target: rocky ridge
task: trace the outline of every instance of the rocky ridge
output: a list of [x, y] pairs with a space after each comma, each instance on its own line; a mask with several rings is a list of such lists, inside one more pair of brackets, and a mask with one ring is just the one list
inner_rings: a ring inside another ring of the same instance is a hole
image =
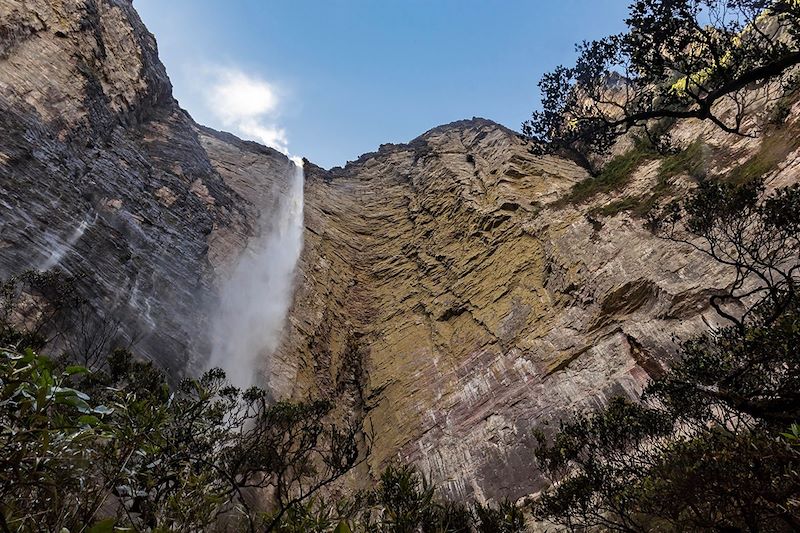
[[614, 395], [636, 396], [648, 379], [664, 370], [674, 350], [673, 336], [684, 337], [717, 320], [708, 306], [708, 295], [724, 288], [727, 272], [689, 248], [655, 238], [643, 226], [643, 221], [624, 213], [598, 221], [591, 209], [654, 185], [657, 162], [642, 166], [625, 190], [576, 205], [558, 206], [573, 184], [588, 177], [574, 163], [554, 157], [535, 158], [516, 134], [488, 120], [472, 119], [433, 129], [407, 145], [388, 145], [342, 168], [327, 171], [307, 165], [305, 250], [286, 342], [273, 363], [271, 385], [286, 396], [319, 395], [348, 403], [349, 407], [365, 414], [376, 435], [368, 468], [374, 474], [393, 457], [415, 462], [457, 497], [476, 496], [481, 499], [525, 496], [540, 487], [532, 478], [532, 429], [551, 427], [570, 412], [598, 406]]

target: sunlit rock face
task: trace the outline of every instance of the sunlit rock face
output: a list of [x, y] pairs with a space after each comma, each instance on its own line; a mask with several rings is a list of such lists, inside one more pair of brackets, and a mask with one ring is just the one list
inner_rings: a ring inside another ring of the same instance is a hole
[[[534, 157], [516, 134], [488, 120], [477, 119], [441, 126], [406, 145], [386, 145], [343, 168], [326, 171], [306, 165], [306, 240], [294, 310], [280, 364], [273, 361], [272, 385], [289, 396], [323, 395], [366, 415], [376, 437], [367, 469], [374, 475], [393, 457], [415, 462], [457, 497], [501, 498], [529, 495], [541, 487], [533, 463], [533, 429], [554, 430], [558, 420], [577, 410], [597, 407], [614, 395], [636, 396], [650, 377], [661, 373], [674, 354], [673, 336], [686, 337], [719, 321], [708, 305], [709, 296], [729, 283], [728, 272], [689, 247], [658, 239], [645, 230], [643, 221], [624, 213], [603, 217], [591, 211], [614, 200], [652, 190], [658, 180], [658, 161], [640, 166], [624, 190], [596, 196], [582, 205], [553, 206], [585, 172], [565, 159]], [[723, 139], [698, 123], [679, 126], [710, 142], [709, 168], [727, 164], [715, 147], [735, 146], [737, 159], [746, 159], [762, 142], [756, 139], [743, 146], [737, 138]], [[783, 184], [798, 180], [797, 150], [771, 174], [770, 183]], [[687, 176], [675, 176], [675, 194], [687, 190], [691, 183]], [[798, 118], [796, 103], [791, 122]]]
[[[621, 197], [642, 194], [657, 184], [657, 162], [642, 165], [622, 192], [596, 196], [584, 205], [552, 206], [586, 173], [564, 158], [536, 158], [514, 133], [488, 120], [477, 119], [441, 126], [404, 145], [386, 145], [342, 168], [325, 171], [306, 161], [303, 248], [294, 277], [294, 297], [281, 341], [269, 365], [261, 353], [251, 362], [276, 396], [292, 398], [324, 397], [336, 403], [340, 416], [364, 416], [374, 435], [371, 457], [353, 479], [369, 479], [394, 457], [415, 462], [455, 497], [515, 498], [538, 490], [532, 463], [532, 428], [552, 429], [556, 420], [576, 410], [597, 406], [614, 394], [634, 395], [671, 360], [673, 335], [688, 336], [714, 322], [707, 296], [727, 284], [726, 272], [689, 248], [654, 238], [628, 213], [599, 218], [591, 211]], [[176, 105], [152, 38], [126, 0], [0, 1], [0, 277], [32, 268], [59, 268], [78, 276], [100, 319], [121, 321], [121, 341], [130, 342], [138, 354], [155, 359], [175, 377], [203, 368], [211, 354], [221, 287], [234, 276], [243, 251], [277, 222], [281, 195], [291, 195], [296, 181], [292, 163], [278, 152], [198, 125]], [[725, 156], [711, 162], [722, 170], [747, 160], [765, 139], [724, 137], [699, 123], [685, 123], [674, 132], [685, 145], [700, 137]], [[800, 158], [796, 149], [786, 148], [787, 156], [770, 177], [772, 186], [797, 182]], [[675, 186], [679, 195], [690, 183], [678, 175]], [[788, 119], [795, 129], [799, 115], [796, 102]]]
[[70, 0], [64, 2], [0, 0], [0, 215], [0, 278], [29, 269], [59, 268], [81, 278], [81, 284], [103, 322], [120, 322], [120, 343], [131, 343], [139, 354], [155, 359], [176, 377], [202, 364], [209, 348], [210, 314], [216, 305], [216, 285], [230, 269], [262, 217], [270, 217], [274, 196], [290, 185], [293, 165], [274, 150], [196, 125], [172, 98], [169, 78], [157, 57], [156, 44], [128, 1]]
[[394, 456], [416, 462], [456, 495], [489, 498], [527, 494], [533, 491], [531, 430], [578, 408], [600, 404], [613, 394], [635, 395], [669, 357], [670, 334], [691, 332], [702, 326], [708, 291], [725, 278], [718, 268], [685, 250], [652, 238], [638, 222], [624, 217], [609, 220], [598, 230], [585, 216], [586, 206], [556, 210], [546, 207], [586, 174], [565, 159], [533, 157], [514, 133], [486, 120], [471, 120], [434, 129], [408, 145], [387, 146], [331, 173], [307, 167], [306, 246], [301, 261], [302, 275], [281, 365], [273, 365], [272, 386], [288, 395], [320, 394], [347, 403], [367, 415], [376, 435], [370, 463], [373, 473]]

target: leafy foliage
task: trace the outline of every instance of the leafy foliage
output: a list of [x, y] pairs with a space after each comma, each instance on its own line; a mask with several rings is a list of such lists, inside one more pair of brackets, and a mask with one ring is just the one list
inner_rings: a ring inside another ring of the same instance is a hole
[[521, 532], [526, 530], [526, 522], [522, 511], [518, 506], [507, 500], [505, 500], [496, 507], [477, 505], [474, 510], [477, 521], [477, 531], [480, 533], [514, 533]]
[[650, 160], [660, 159], [655, 185], [650, 192], [641, 196], [629, 196], [590, 210], [590, 215], [613, 216], [621, 212], [630, 212], [635, 216], [642, 218], [648, 216], [655, 207], [673, 192], [672, 181], [676, 176], [684, 174], [696, 180], [703, 178], [705, 174], [704, 144], [698, 139], [682, 150], [678, 150], [663, 156], [647, 140], [637, 139], [632, 150], [623, 155], [612, 158], [597, 177], [579, 182], [574, 185], [569, 195], [558, 201], [556, 205], [572, 202], [576, 203], [585, 200], [598, 193], [611, 192], [622, 189], [630, 182], [637, 167]]
[[[770, 95], [766, 85], [762, 94], [754, 90], [760, 82], [778, 82], [788, 86], [793, 84], [792, 69], [799, 64], [800, 5], [794, 0], [637, 0], [630, 5], [626, 32], [582, 44], [578, 48], [579, 57], [573, 67], [560, 66], [543, 77], [539, 85], [542, 93], [542, 110], [534, 112], [531, 119], [523, 125], [523, 133], [533, 141], [537, 151], [567, 151], [577, 156], [586, 167], [594, 170], [587, 154], [606, 151], [620, 135], [637, 128], [644, 131], [657, 147], [670, 144], [658, 122], [665, 119], [697, 118], [710, 121], [726, 132], [742, 134], [744, 118], [753, 103]], [[723, 108], [734, 109], [729, 115]]]
[[4, 349], [0, 354], [0, 383], [2, 387], [0, 449], [0, 525], [7, 530], [80, 530], [80, 526], [103, 523], [140, 530], [200, 530], [222, 521], [242, 530], [276, 530], [287, 510], [310, 499], [320, 489], [351, 469], [360, 459], [355, 437], [359, 428], [353, 424], [342, 429], [324, 421], [331, 407], [322, 401], [297, 404], [269, 402], [264, 391], [254, 388], [243, 392], [226, 384], [221, 370], [211, 370], [198, 379], [185, 380], [172, 392], [159, 372], [150, 364], [134, 361], [128, 352], [116, 351], [104, 371], [92, 372], [81, 366], [69, 366], [59, 372], [57, 364], [31, 350]]
[[[390, 465], [382, 474], [379, 485], [371, 496], [372, 503], [376, 506], [378, 519], [373, 525], [370, 520], [366, 520], [364, 531], [383, 531], [387, 533], [466, 533], [474, 530], [480, 533], [515, 533], [525, 531], [525, 521], [521, 510], [513, 504], [506, 501], [495, 507], [477, 504], [471, 510], [463, 505], [450, 502], [440, 503], [435, 496], [435, 488], [418, 472], [412, 467]], [[370, 516], [375, 516], [374, 510]]]
[[[628, 32], [579, 46], [580, 56], [574, 68], [560, 67], [541, 81], [544, 109], [523, 126], [540, 151], [569, 150], [594, 172], [587, 154], [605, 151], [622, 135], [634, 129], [645, 134], [661, 163], [657, 188], [646, 196], [619, 200], [592, 213], [608, 216], [624, 210], [648, 216], [648, 227], [663, 238], [684, 244], [731, 268], [732, 282], [711, 297], [710, 304], [728, 324], [682, 343], [674, 366], [648, 386], [637, 402], [618, 398], [598, 412], [565, 421], [554, 436], [538, 435], [537, 463], [554, 484], [534, 505], [534, 516], [572, 530], [657, 531], [715, 530], [720, 531], [797, 531], [800, 527], [800, 450], [797, 445], [797, 423], [800, 418], [800, 296], [797, 292], [800, 270], [800, 185], [766, 193], [762, 178], [797, 147], [791, 125], [784, 125], [789, 100], [779, 93], [771, 121], [778, 131], [764, 140], [753, 157], [720, 181], [704, 179], [702, 148], [699, 142], [675, 153], [668, 138], [668, 122], [687, 117], [709, 120], [728, 133], [744, 134], [741, 127], [751, 102], [766, 97], [776, 81], [793, 87], [793, 73], [800, 60], [800, 2], [641, 0], [631, 4]], [[611, 159], [602, 172], [579, 187], [591, 194], [624, 186], [632, 168], [620, 167], [620, 157]], [[698, 180], [698, 187], [688, 198], [654, 209], [671, 189], [671, 177], [684, 173]]]
[[109, 436], [99, 422], [109, 409], [101, 405], [89, 405], [87, 395], [69, 386], [71, 376], [85, 372], [83, 367], [71, 367], [59, 372], [48, 359], [37, 355], [29, 348], [21, 352], [7, 349], [0, 350], [0, 466], [0, 526], [4, 529], [35, 529], [58, 530], [64, 523], [86, 523], [92, 516], [91, 502], [99, 499], [104, 490], [102, 484], [97, 484], [91, 469], [95, 444]]
[[765, 317], [768, 325], [783, 312], [786, 305], [797, 299], [797, 286], [800, 273], [800, 184], [781, 189], [764, 198], [764, 181], [754, 180], [739, 186], [709, 180], [700, 183], [698, 189], [684, 202], [674, 201], [649, 218], [649, 227], [663, 238], [686, 244], [733, 270], [734, 279], [726, 292], [711, 297], [711, 304], [719, 313], [741, 329], [751, 313], [765, 309], [753, 304], [739, 317], [734, 316], [723, 308], [722, 304], [733, 299], [746, 303], [755, 298], [768, 298], [772, 305], [772, 317]]
[[[442, 499], [437, 493], [436, 487], [414, 467], [407, 465], [390, 464], [382, 473], [378, 485], [369, 490], [360, 492], [348, 501], [339, 501], [333, 504], [320, 504], [316, 511], [312, 511], [296, 517], [289, 531], [330, 531], [331, 525], [338, 519], [337, 527], [349, 532], [380, 533], [520, 533], [524, 531], [526, 522], [521, 508], [510, 502], [505, 501], [496, 506], [476, 504], [471, 508], [463, 504]], [[309, 518], [318, 515], [319, 509], [337, 509], [336, 513], [321, 523]], [[299, 529], [300, 524], [304, 524], [305, 529]]]
[[781, 125], [773, 129], [769, 134], [762, 137], [758, 150], [745, 161], [723, 177], [723, 181], [735, 184], [743, 184], [749, 181], [760, 179], [776, 169], [793, 152], [800, 146], [800, 128], [795, 124]]
[[572, 188], [569, 195], [558, 201], [557, 205], [572, 203], [576, 204], [586, 201], [596, 194], [612, 192], [621, 189], [628, 184], [634, 171], [643, 163], [654, 158], [657, 154], [647, 142], [638, 139], [633, 148], [624, 154], [613, 157], [604, 167], [598, 176], [576, 183]]

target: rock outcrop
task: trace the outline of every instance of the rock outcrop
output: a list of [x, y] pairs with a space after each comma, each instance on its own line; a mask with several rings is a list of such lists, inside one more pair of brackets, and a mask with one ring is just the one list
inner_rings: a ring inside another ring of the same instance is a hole
[[[672, 338], [690, 335], [716, 320], [707, 297], [725, 287], [728, 273], [691, 248], [655, 238], [628, 211], [601, 209], [622, 199], [640, 199], [659, 187], [659, 160], [646, 161], [617, 191], [595, 195], [582, 203], [565, 202], [573, 184], [588, 177], [575, 163], [555, 157], [535, 157], [515, 133], [488, 120], [472, 119], [435, 128], [408, 144], [388, 145], [330, 172], [306, 162], [305, 246], [298, 271], [294, 301], [281, 347], [272, 359], [266, 380], [278, 396], [331, 398], [343, 413], [365, 417], [374, 434], [371, 457], [360, 473], [373, 475], [394, 458], [413, 461], [457, 497], [521, 497], [539, 488], [532, 462], [532, 429], [549, 429], [563, 415], [602, 404], [613, 394], [636, 395], [650, 377], [662, 372], [675, 351]], [[271, 197], [284, 186], [290, 161], [273, 150], [198, 126], [176, 103], [152, 38], [127, 0], [0, 1], [0, 237], [0, 277], [31, 268], [60, 268], [79, 275], [99, 318], [120, 320], [123, 337], [178, 376], [208, 352], [208, 310], [213, 308], [217, 283], [252, 237]], [[798, 146], [792, 141], [723, 138], [698, 123], [677, 125], [677, 137], [688, 144], [700, 139], [711, 153], [708, 168], [733, 169], [764, 153], [779, 161], [771, 171], [774, 184], [797, 181]], [[690, 178], [680, 172], [669, 178], [673, 196], [690, 185]], [[786, 128], [797, 128], [798, 108], [794, 102]]]

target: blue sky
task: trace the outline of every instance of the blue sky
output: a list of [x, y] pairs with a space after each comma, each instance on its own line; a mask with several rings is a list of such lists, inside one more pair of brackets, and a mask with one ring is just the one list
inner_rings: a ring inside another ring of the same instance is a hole
[[539, 104], [536, 84], [541, 74], [574, 58], [574, 43], [621, 31], [629, 0], [134, 0], [134, 5], [158, 41], [161, 56], [173, 82], [175, 96], [198, 122], [281, 148], [325, 167], [340, 165], [387, 142], [406, 142], [436, 125], [474, 116], [489, 118], [518, 131], [521, 124]]

